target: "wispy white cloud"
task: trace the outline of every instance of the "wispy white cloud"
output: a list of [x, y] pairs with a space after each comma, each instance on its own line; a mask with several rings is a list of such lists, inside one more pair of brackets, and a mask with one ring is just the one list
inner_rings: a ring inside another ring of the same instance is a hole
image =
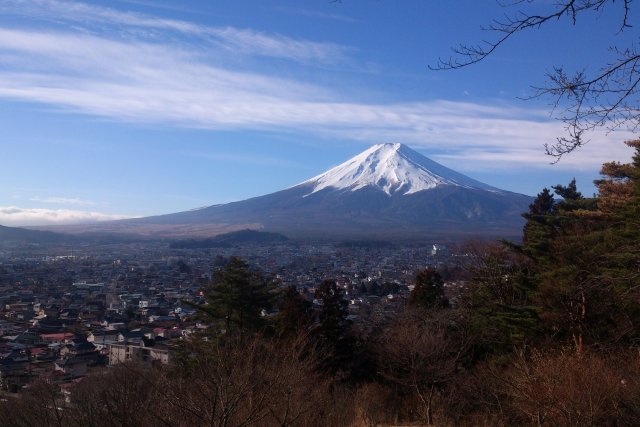
[[[121, 36], [157, 42], [161, 40], [169, 40], [172, 33], [196, 38], [205, 43], [223, 48], [228, 52], [286, 59], [302, 62], [313, 62], [318, 61], [331, 64], [341, 62], [347, 58], [348, 48], [332, 43], [317, 42], [229, 26], [216, 27], [202, 25], [186, 21], [156, 17], [134, 12], [125, 12], [114, 9], [78, 2], [54, 0], [4, 0], [0, 5], [0, 12], [13, 14], [35, 18], [54, 23], [71, 23], [82, 26], [85, 30], [93, 33], [101, 31], [106, 26], [119, 26]], [[148, 32], [141, 32], [140, 28]]]
[[92, 222], [114, 220], [127, 218], [126, 216], [87, 211], [62, 209], [24, 208], [13, 206], [0, 206], [0, 224], [7, 226], [29, 226], [44, 225], [67, 224], [92, 223]]
[[[453, 153], [437, 154], [433, 156], [434, 160], [440, 161], [466, 171], [518, 170], [524, 167], [528, 168], [552, 170], [566, 170], [590, 172], [600, 169], [602, 163], [614, 160], [625, 162], [629, 161], [634, 151], [621, 142], [632, 139], [632, 135], [620, 132], [616, 137], [603, 132], [597, 134], [591, 141], [579, 149], [561, 159], [560, 163], [551, 165], [555, 158], [545, 155], [543, 148], [538, 144], [532, 144], [528, 147], [515, 145], [511, 147], [460, 147]], [[549, 136], [549, 141], [552, 141], [556, 134]]]
[[[107, 9], [81, 3], [52, 0], [6, 0], [0, 7], [15, 13], [50, 15], [66, 21], [91, 22], [128, 28], [146, 28], [156, 32], [154, 37], [132, 31], [126, 39], [116, 39], [96, 31], [87, 33], [56, 29], [44, 30], [0, 28], [0, 97], [51, 105], [61, 110], [93, 115], [119, 121], [220, 130], [262, 130], [292, 133], [302, 136], [310, 134], [371, 143], [396, 141], [435, 151], [438, 158], [468, 164], [467, 168], [524, 167], [547, 165], [549, 161], [542, 153], [542, 144], [553, 142], [563, 131], [560, 123], [550, 120], [545, 111], [520, 108], [505, 104], [483, 105], [466, 102], [431, 101], [427, 102], [375, 103], [349, 99], [337, 88], [328, 88], [298, 79], [275, 76], [264, 72], [247, 72], [232, 68], [198, 44], [172, 40], [167, 34], [172, 32], [207, 37], [234, 51], [300, 60], [333, 60], [345, 52], [340, 47], [233, 28], [209, 28], [183, 21], [169, 20]], [[620, 142], [627, 134], [594, 133], [591, 144], [558, 166], [565, 169], [593, 168], [608, 160], [628, 160], [629, 153]]]
[[99, 204], [95, 201], [82, 199], [73, 197], [62, 197], [58, 196], [42, 197], [37, 196], [29, 199], [31, 201], [50, 204], [64, 205], [87, 206], [95, 206]]

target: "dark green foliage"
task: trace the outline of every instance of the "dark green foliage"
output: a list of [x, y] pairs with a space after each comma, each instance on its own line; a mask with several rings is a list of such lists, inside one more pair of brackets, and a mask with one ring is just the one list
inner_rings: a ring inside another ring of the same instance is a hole
[[561, 197], [566, 201], [573, 200], [578, 200], [583, 198], [582, 194], [577, 190], [577, 185], [574, 177], [571, 182], [566, 186], [559, 185], [553, 186], [554, 192]]
[[508, 246], [497, 244], [480, 248], [475, 257], [477, 262], [471, 269], [471, 281], [460, 305], [468, 312], [469, 324], [477, 346], [476, 350], [480, 355], [489, 354], [503, 354], [512, 352], [514, 347], [534, 342], [540, 336], [542, 327], [538, 315], [538, 311], [532, 300], [536, 285], [535, 276], [531, 269], [531, 263], [516, 250]]
[[580, 352], [584, 346], [618, 344], [635, 342], [640, 336], [638, 329], [640, 325], [640, 295], [636, 290], [640, 276], [640, 229], [638, 204], [640, 200], [639, 183], [640, 164], [638, 160], [640, 143], [632, 142], [637, 151], [632, 164], [607, 163], [602, 168], [603, 179], [596, 181], [600, 193], [598, 198], [590, 199], [583, 198], [576, 190], [574, 181], [566, 187], [559, 186], [555, 187], [558, 194], [566, 197], [558, 206], [556, 215], [557, 232], [550, 244], [550, 253], [544, 258], [540, 257], [536, 260], [540, 266], [540, 281], [537, 296], [543, 318], [548, 328], [554, 331], [558, 337], [571, 341]]
[[555, 211], [555, 202], [549, 190], [546, 188], [540, 193], [529, 207], [529, 212], [522, 215], [528, 221], [524, 227], [523, 238], [523, 251], [528, 255], [535, 258], [544, 256], [550, 252], [550, 243], [555, 234], [555, 219], [553, 215]]
[[539, 193], [533, 203], [529, 207], [529, 213], [524, 215], [527, 219], [531, 218], [536, 215], [542, 215], [549, 214], [553, 212], [554, 204], [554, 200], [551, 194], [549, 189], [545, 188]]
[[351, 322], [347, 319], [348, 313], [347, 309], [348, 303], [343, 297], [342, 291], [335, 280], [324, 280], [318, 287], [314, 297], [322, 302], [318, 312], [318, 325], [316, 333], [321, 351], [326, 355], [320, 366], [322, 370], [334, 374], [341, 372], [345, 375], [349, 375], [348, 369], [352, 365], [355, 347], [355, 341], [351, 333]]
[[445, 296], [444, 291], [444, 281], [438, 272], [432, 268], [427, 268], [416, 275], [414, 288], [409, 295], [408, 304], [412, 306], [426, 308], [440, 308], [448, 306], [448, 301]]
[[278, 305], [278, 314], [276, 317], [276, 327], [277, 333], [281, 336], [294, 336], [299, 333], [306, 331], [312, 323], [313, 317], [312, 304], [298, 292], [295, 286], [289, 286], [282, 295]]
[[215, 323], [222, 324], [226, 333], [231, 333], [237, 330], [241, 333], [245, 330], [261, 330], [266, 326], [265, 312], [272, 308], [277, 295], [274, 282], [264, 277], [261, 273], [251, 270], [245, 261], [236, 257], [232, 257], [224, 268], [215, 270], [213, 280], [205, 292], [206, 304], [197, 307], [204, 316]]
[[318, 313], [319, 327], [319, 333], [322, 340], [333, 345], [337, 344], [341, 340], [345, 337], [350, 327], [350, 323], [347, 319], [348, 313], [347, 309], [348, 303], [343, 297], [342, 291], [338, 286], [335, 280], [324, 280], [318, 287], [315, 294], [315, 298], [321, 301], [321, 306]]

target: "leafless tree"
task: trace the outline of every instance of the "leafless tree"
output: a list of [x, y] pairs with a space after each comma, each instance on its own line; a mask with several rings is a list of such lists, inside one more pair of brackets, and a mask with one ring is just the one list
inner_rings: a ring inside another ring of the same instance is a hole
[[37, 425], [48, 427], [60, 427], [67, 426], [68, 416], [67, 412], [68, 407], [58, 385], [50, 384], [44, 381], [38, 380], [33, 383], [24, 391], [22, 396], [18, 398], [12, 398], [3, 404], [0, 410], [0, 425], [5, 425], [19, 427], [25, 427]]
[[520, 355], [503, 377], [503, 391], [510, 397], [509, 410], [513, 413], [512, 423], [529, 423], [533, 425], [578, 426], [637, 425], [639, 421], [638, 404], [638, 375], [639, 361], [637, 352], [620, 352], [611, 355], [591, 353], [576, 354], [572, 351], [554, 353], [534, 352], [531, 356]]
[[391, 327], [384, 332], [377, 351], [380, 375], [390, 383], [398, 386], [401, 392], [416, 398], [418, 405], [418, 412], [426, 425], [432, 425], [434, 420], [434, 402], [439, 392], [445, 384], [451, 380], [459, 368], [468, 343], [463, 333], [451, 334], [451, 328], [455, 328], [455, 320], [450, 317], [450, 313], [445, 310], [440, 312], [414, 311], [407, 312]]
[[[557, 138], [555, 143], [545, 144], [546, 152], [557, 160], [586, 143], [585, 132], [601, 127], [612, 129], [628, 129], [635, 132], [640, 129], [640, 52], [636, 44], [625, 46], [610, 46], [610, 53], [612, 58], [598, 70], [590, 73], [585, 70], [571, 71], [556, 65], [547, 75], [547, 85], [535, 87], [531, 98], [542, 97], [551, 97], [555, 114], [566, 125], [567, 135]], [[446, 59], [441, 59], [430, 69], [439, 70], [459, 69], [482, 61], [519, 33], [540, 28], [565, 20], [573, 24], [588, 14], [600, 14], [606, 9], [621, 8], [618, 34], [634, 30], [631, 24], [631, 6], [634, 0], [559, 0], [552, 2], [540, 0], [505, 0], [504, 7], [519, 8], [517, 12], [505, 15], [502, 19], [497, 19], [484, 29], [496, 35], [494, 39], [471, 45], [462, 44], [453, 49], [454, 55]], [[541, 4], [548, 10], [542, 14], [533, 13], [531, 7]]]
[[96, 427], [119, 426], [158, 426], [167, 425], [161, 416], [159, 402], [163, 401], [159, 388], [161, 372], [145, 364], [127, 363], [112, 367], [107, 370], [99, 371], [86, 377], [71, 390], [70, 408], [67, 412], [68, 426], [78, 427], [91, 425]]
[[323, 378], [315, 369], [318, 363], [312, 349], [305, 345], [302, 340], [286, 342], [274, 341], [260, 337], [231, 338], [222, 343], [196, 342], [189, 350], [188, 359], [172, 372], [168, 372], [162, 390], [165, 414], [171, 414], [165, 421], [170, 425], [194, 425], [226, 427], [257, 426], [339, 425], [343, 422], [348, 423], [349, 411], [335, 403], [342, 399], [336, 398], [335, 389], [330, 379]]

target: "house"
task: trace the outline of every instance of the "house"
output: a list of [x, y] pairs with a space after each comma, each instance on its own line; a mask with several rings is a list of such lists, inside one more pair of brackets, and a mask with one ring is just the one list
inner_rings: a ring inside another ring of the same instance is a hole
[[7, 320], [0, 319], [0, 336], [3, 336], [12, 333], [15, 329], [14, 323], [6, 321]]
[[164, 344], [156, 343], [151, 346], [140, 345], [127, 343], [117, 343], [109, 346], [109, 365], [113, 365], [129, 361], [137, 361], [152, 364], [156, 363], [165, 365], [169, 363], [171, 359], [171, 353], [168, 345]]
[[74, 378], [86, 375], [89, 361], [83, 358], [77, 357], [71, 357], [69, 358], [56, 360], [55, 365], [55, 370], [61, 371], [66, 374]]
[[46, 333], [40, 334], [40, 338], [46, 343], [51, 344], [57, 344], [61, 345], [64, 344], [71, 343], [76, 334], [69, 332], [61, 332], [59, 333]]
[[87, 341], [91, 343], [95, 346], [97, 350], [102, 350], [107, 348], [111, 344], [119, 342], [119, 335], [118, 331], [114, 330], [101, 330], [99, 331], [93, 331], [89, 333], [87, 337]]

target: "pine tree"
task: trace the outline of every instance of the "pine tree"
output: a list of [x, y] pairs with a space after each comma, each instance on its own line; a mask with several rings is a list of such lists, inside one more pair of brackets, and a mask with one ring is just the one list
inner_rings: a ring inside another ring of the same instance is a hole
[[495, 355], [509, 353], [516, 347], [536, 341], [542, 332], [538, 311], [532, 299], [537, 286], [535, 270], [535, 263], [518, 248], [512, 245], [494, 244], [481, 248], [471, 269], [471, 280], [461, 300], [461, 306], [466, 307], [473, 336], [477, 336], [476, 353], [480, 355], [487, 353]]
[[236, 329], [241, 333], [246, 330], [260, 330], [265, 326], [264, 311], [272, 308], [276, 297], [276, 290], [275, 283], [265, 278], [261, 273], [251, 270], [245, 260], [233, 256], [224, 268], [216, 270], [213, 278], [205, 293], [206, 305], [197, 307], [207, 318], [215, 322], [220, 322], [224, 325], [226, 333], [230, 333]]
[[315, 294], [316, 299], [321, 300], [321, 305], [318, 314], [318, 320], [319, 324], [317, 329], [318, 339], [321, 350], [325, 355], [324, 359], [321, 364], [321, 369], [333, 374], [340, 372], [346, 373], [351, 368], [355, 347], [354, 340], [350, 333], [351, 323], [347, 318], [348, 314], [348, 303], [344, 298], [341, 290], [335, 280], [324, 280], [318, 287]]
[[558, 203], [553, 214], [554, 231], [546, 254], [538, 253], [533, 257], [538, 265], [539, 283], [535, 298], [541, 308], [541, 317], [557, 338], [571, 340], [578, 352], [586, 346], [596, 344], [633, 342], [640, 335], [637, 331], [640, 324], [640, 292], [636, 291], [640, 275], [640, 142], [636, 141], [627, 144], [636, 148], [633, 164], [607, 163], [602, 168], [603, 179], [596, 181], [600, 195], [595, 199], [584, 198], [578, 193], [573, 182], [568, 187], [556, 186], [556, 193], [566, 198], [563, 202]]
[[444, 291], [444, 282], [440, 274], [434, 268], [427, 268], [416, 275], [414, 288], [411, 292], [408, 299], [408, 304], [413, 306], [425, 308], [442, 308], [448, 306], [448, 301], [445, 296]]
[[348, 303], [343, 297], [342, 291], [338, 286], [335, 280], [324, 280], [318, 287], [315, 294], [315, 298], [321, 301], [321, 305], [318, 315], [320, 336], [326, 342], [334, 345], [340, 341], [347, 333], [351, 323], [347, 319], [348, 313], [347, 309]]
[[277, 333], [281, 336], [287, 336], [294, 335], [299, 332], [306, 330], [312, 322], [312, 314], [311, 303], [298, 292], [295, 286], [289, 286], [283, 294], [279, 302], [278, 307], [279, 311], [276, 320]]
[[552, 187], [555, 193], [560, 196], [566, 201], [573, 200], [578, 200], [583, 198], [582, 194], [577, 190], [577, 185], [574, 177], [567, 186], [557, 185]]
[[529, 207], [529, 212], [522, 215], [527, 221], [524, 227], [523, 234], [523, 252], [533, 258], [538, 258], [549, 253], [551, 242], [555, 234], [554, 214], [555, 212], [555, 202], [549, 189], [544, 188], [542, 192], [538, 194], [535, 200]]

